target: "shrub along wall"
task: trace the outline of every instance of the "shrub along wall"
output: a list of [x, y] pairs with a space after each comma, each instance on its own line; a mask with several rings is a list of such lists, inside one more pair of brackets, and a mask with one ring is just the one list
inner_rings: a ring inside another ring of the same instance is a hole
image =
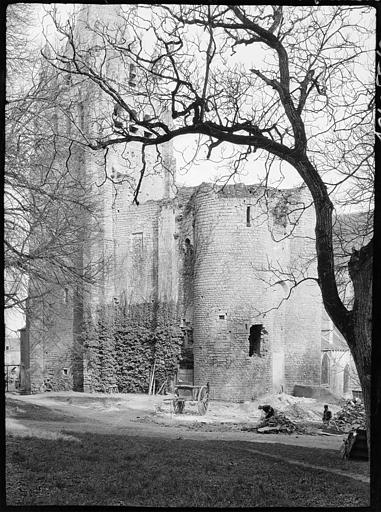
[[95, 318], [89, 320], [84, 326], [81, 339], [86, 375], [87, 388], [91, 391], [112, 392], [148, 392], [150, 377], [153, 366], [155, 366], [155, 372], [156, 390], [160, 387], [162, 383], [173, 378], [176, 372], [181, 355], [181, 346], [183, 342], [183, 334], [169, 308], [164, 305], [155, 308], [155, 316], [152, 315], [146, 305], [132, 308], [124, 307], [105, 306], [98, 308]]

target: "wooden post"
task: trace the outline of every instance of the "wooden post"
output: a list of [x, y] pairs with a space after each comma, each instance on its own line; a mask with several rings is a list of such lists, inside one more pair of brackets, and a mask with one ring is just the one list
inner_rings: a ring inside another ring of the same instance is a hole
[[164, 381], [160, 387], [157, 393], [158, 394], [160, 394], [164, 387], [166, 383], [166, 380], [164, 380]]
[[156, 360], [154, 360], [154, 362], [152, 370], [150, 382], [148, 394], [150, 395], [153, 394], [154, 384], [154, 378], [155, 372]]

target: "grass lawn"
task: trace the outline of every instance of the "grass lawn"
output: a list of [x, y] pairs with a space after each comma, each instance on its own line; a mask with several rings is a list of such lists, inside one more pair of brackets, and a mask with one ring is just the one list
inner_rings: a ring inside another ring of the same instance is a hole
[[[349, 462], [341, 461], [337, 451], [255, 443], [189, 440], [92, 434], [66, 431], [77, 439], [43, 439], [35, 437], [17, 437], [10, 434], [7, 438], [7, 505], [118, 505], [164, 507], [190, 507], [343, 506], [367, 506], [369, 502], [369, 486], [359, 481], [317, 470], [300, 467], [246, 451], [245, 446], [263, 451], [302, 460], [314, 464], [343, 469], [346, 464], [351, 472], [361, 473]], [[367, 463], [360, 463], [362, 471], [366, 471]]]
[[[287, 458], [290, 460], [298, 461], [309, 464], [347, 472], [351, 474], [356, 474], [370, 477], [370, 466], [368, 462], [360, 460], [350, 460], [342, 459], [338, 451], [334, 450], [314, 448], [306, 448], [302, 446], [279, 444], [250, 443], [250, 447], [256, 450], [268, 453], [277, 456]], [[248, 444], [236, 441], [235, 446], [246, 445]], [[335, 478], [334, 474], [332, 477]]]

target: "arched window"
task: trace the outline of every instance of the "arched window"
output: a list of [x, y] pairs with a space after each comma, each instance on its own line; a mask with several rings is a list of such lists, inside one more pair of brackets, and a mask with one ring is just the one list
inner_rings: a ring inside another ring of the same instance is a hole
[[348, 393], [349, 389], [350, 373], [350, 369], [349, 364], [347, 364], [344, 369], [343, 388], [343, 392], [344, 394]]
[[322, 360], [321, 373], [321, 384], [329, 384], [330, 363], [330, 362], [329, 358], [327, 354], [328, 353], [324, 353]]

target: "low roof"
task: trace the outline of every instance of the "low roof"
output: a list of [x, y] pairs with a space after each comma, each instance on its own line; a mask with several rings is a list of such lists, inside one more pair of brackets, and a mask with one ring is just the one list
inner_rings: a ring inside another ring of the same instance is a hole
[[348, 351], [349, 349], [348, 345], [347, 344], [344, 340], [339, 338], [340, 337], [334, 335], [333, 338], [332, 342], [329, 342], [327, 338], [323, 336], [322, 339], [321, 346], [321, 350], [324, 351]]

